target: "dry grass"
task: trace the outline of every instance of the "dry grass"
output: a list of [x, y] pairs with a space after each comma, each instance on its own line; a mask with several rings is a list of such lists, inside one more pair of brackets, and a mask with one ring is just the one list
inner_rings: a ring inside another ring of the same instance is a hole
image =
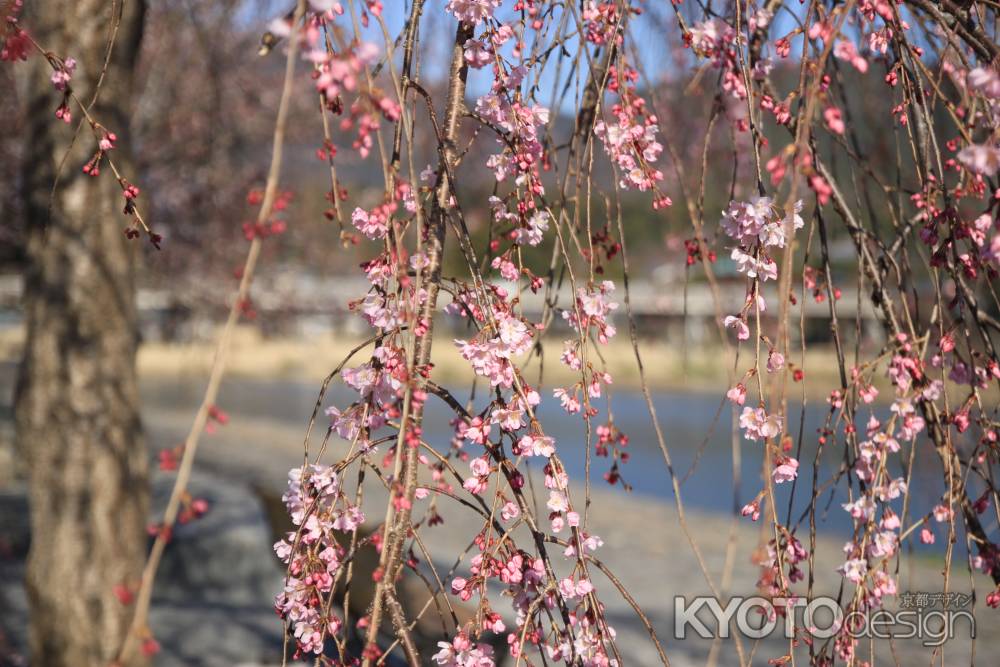
[[[292, 379], [313, 382], [321, 380], [365, 339], [352, 335], [334, 335], [310, 338], [264, 338], [255, 327], [240, 326], [235, 333], [228, 367], [230, 375], [248, 378]], [[648, 383], [651, 389], [711, 393], [724, 392], [728, 387], [734, 359], [718, 346], [699, 346], [690, 344], [686, 350], [670, 342], [645, 339], [639, 344]], [[138, 362], [140, 375], [144, 377], [207, 377], [214, 355], [214, 340], [180, 344], [149, 342], [140, 346]], [[797, 384], [789, 378], [787, 390], [789, 399], [805, 396], [813, 401], [825, 399], [831, 390], [841, 386], [835, 354], [831, 346], [817, 346], [807, 351], [804, 364], [805, 380]], [[543, 359], [533, 356], [524, 367], [529, 383], [539, 384], [539, 369], [546, 387], [567, 386], [577, 381], [579, 377], [559, 362], [562, 345], [560, 338], [543, 338]], [[618, 389], [635, 389], [639, 387], [639, 376], [633, 351], [627, 335], [621, 333], [601, 349], [601, 356]], [[466, 382], [470, 376], [468, 366], [450, 340], [442, 336], [431, 356], [440, 382]], [[19, 330], [0, 331], [0, 359], [11, 361], [19, 358], [24, 334]], [[751, 350], [745, 347], [740, 358], [738, 378], [753, 365]], [[880, 372], [875, 379], [882, 401], [891, 395], [891, 387]], [[966, 395], [951, 384], [948, 393], [960, 402]], [[776, 380], [765, 371], [763, 381], [768, 396], [768, 382]], [[749, 383], [751, 397], [755, 395], [756, 380]], [[363, 349], [354, 359], [359, 363], [366, 357]], [[986, 391], [984, 399], [993, 400], [995, 391]], [[798, 354], [792, 354], [792, 363], [799, 368]]]
[[[334, 335], [311, 338], [264, 338], [254, 327], [240, 327], [235, 334], [229, 360], [229, 373], [239, 377], [292, 379], [315, 381], [322, 379], [363, 339], [352, 335]], [[646, 339], [639, 344], [650, 388], [711, 392], [726, 391], [734, 361], [721, 348], [691, 345], [685, 350], [671, 342]], [[140, 346], [138, 363], [140, 374], [145, 377], [207, 377], [214, 355], [214, 341], [182, 344], [150, 342]], [[540, 369], [545, 386], [569, 385], [577, 381], [578, 376], [560, 363], [561, 340], [553, 337], [543, 340], [543, 357], [532, 356], [524, 370], [529, 382], [538, 384]], [[637, 388], [640, 381], [635, 358], [628, 336], [621, 333], [601, 349], [601, 355], [618, 388]], [[818, 348], [807, 353], [805, 389], [810, 396], [818, 398], [840, 384], [831, 348]], [[468, 380], [469, 367], [451, 342], [442, 337], [431, 356], [441, 382]], [[23, 337], [19, 331], [0, 332], [0, 358], [18, 359]], [[744, 351], [740, 363], [740, 377], [752, 364], [752, 358]], [[789, 381], [788, 392], [791, 397], [800, 396], [803, 386]], [[363, 350], [356, 357], [359, 361], [365, 357]]]
[[[244, 328], [234, 337], [229, 366], [231, 374], [247, 377], [273, 377], [318, 380], [339, 364], [363, 339], [353, 336], [334, 336], [310, 339], [263, 338], [254, 329]], [[686, 354], [678, 347], [665, 342], [643, 341], [639, 346], [650, 387], [661, 389], [689, 389], [699, 391], [726, 390], [732, 362], [719, 348], [689, 347]], [[215, 352], [211, 342], [180, 345], [149, 343], [140, 348], [139, 361], [140, 372], [152, 376], [206, 374]], [[543, 340], [543, 357], [531, 357], [523, 369], [529, 382], [538, 383], [540, 370], [546, 386], [570, 384], [578, 380], [578, 375], [558, 362], [562, 344], [558, 339]], [[627, 338], [619, 336], [601, 349], [601, 355], [617, 386], [632, 388], [639, 387], [639, 376], [633, 350]], [[443, 339], [434, 348], [432, 358], [438, 378], [443, 382], [469, 378], [469, 368], [452, 343]], [[815, 387], [817, 391], [839, 384], [836, 368], [826, 350], [808, 354], [806, 366], [811, 369], [806, 388]], [[797, 385], [790, 384], [790, 393], [802, 391]], [[356, 357], [359, 362], [366, 357], [362, 350]], [[744, 356], [744, 366], [752, 363]]]

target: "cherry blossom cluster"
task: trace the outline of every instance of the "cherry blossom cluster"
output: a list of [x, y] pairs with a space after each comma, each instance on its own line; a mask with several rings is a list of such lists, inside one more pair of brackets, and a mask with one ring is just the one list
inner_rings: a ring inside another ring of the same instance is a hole
[[582, 16], [585, 26], [586, 40], [591, 43], [600, 46], [606, 45], [610, 40], [620, 45], [624, 40], [619, 27], [623, 17], [617, 2], [588, 0], [584, 6]]
[[27, 34], [19, 25], [19, 13], [23, 6], [23, 0], [12, 0], [4, 6], [4, 14], [0, 19], [0, 62], [5, 61], [9, 62], [26, 61], [31, 48], [30, 40]]
[[[379, 48], [369, 42], [357, 41], [340, 50], [328, 48], [323, 38], [324, 29], [344, 13], [343, 4], [334, 0], [310, 0], [309, 7], [312, 11], [303, 29], [295, 33], [295, 37], [303, 42], [303, 58], [312, 63], [314, 84], [328, 110], [339, 115], [348, 112], [340, 121], [340, 130], [345, 131], [355, 128], [357, 132], [352, 146], [363, 158], [368, 156], [374, 144], [374, 136], [380, 126], [380, 117], [394, 122], [400, 118], [400, 108], [396, 101], [376, 88], [363, 85], [366, 69], [379, 57]], [[275, 18], [268, 26], [272, 34], [282, 38], [290, 38], [293, 32], [292, 16]], [[369, 3], [369, 11], [378, 16], [381, 12], [381, 3]], [[347, 108], [345, 98], [349, 95], [354, 98]], [[331, 144], [328, 148], [334, 154], [336, 150]]]
[[322, 653], [325, 639], [338, 636], [343, 622], [330, 607], [330, 600], [347, 556], [339, 535], [355, 531], [365, 520], [360, 508], [349, 503], [341, 491], [339, 478], [331, 466], [312, 465], [293, 469], [289, 472], [288, 487], [282, 499], [297, 529], [275, 544], [274, 549], [279, 559], [289, 567], [284, 589], [275, 599], [275, 609], [291, 626], [296, 642], [296, 657]]
[[[895, 569], [893, 557], [899, 549], [902, 525], [900, 518], [901, 505], [908, 490], [906, 479], [889, 474], [892, 467], [890, 457], [900, 451], [900, 441], [913, 443], [924, 428], [924, 421], [916, 412], [914, 405], [915, 379], [923, 383], [924, 375], [912, 357], [913, 347], [902, 337], [899, 342], [899, 352], [888, 365], [887, 373], [895, 388], [897, 396], [891, 407], [892, 417], [884, 424], [873, 415], [869, 417], [863, 431], [865, 439], [857, 443], [859, 454], [854, 463], [854, 471], [863, 485], [859, 493], [841, 506], [849, 514], [854, 526], [854, 537], [843, 546], [844, 560], [838, 571], [855, 589], [849, 606], [852, 610], [863, 611], [882, 606], [885, 597], [897, 594], [897, 584], [893, 575]], [[849, 628], [844, 628], [836, 640], [837, 650], [842, 659], [849, 659], [854, 655], [856, 640], [849, 635]], [[865, 403], [872, 403], [875, 397], [862, 372], [854, 368], [852, 377]], [[941, 388], [932, 381], [921, 393], [929, 400], [934, 400]], [[833, 409], [843, 408], [843, 399], [838, 391], [829, 400]], [[855, 438], [853, 425], [848, 430], [850, 438]]]
[[803, 228], [804, 222], [798, 214], [802, 207], [802, 202], [798, 201], [790, 215], [783, 215], [777, 208], [771, 197], [757, 196], [746, 202], [732, 202], [722, 216], [721, 225], [723, 231], [738, 244], [732, 248], [731, 257], [736, 264], [738, 270], [749, 278], [756, 278], [762, 281], [777, 279], [777, 263], [770, 255], [770, 248], [785, 248], [787, 232]]
[[[555, 314], [573, 334], [563, 341], [560, 362], [575, 375], [569, 386], [553, 388], [551, 399], [592, 425], [613, 380], [594, 352], [615, 336], [615, 284], [601, 279], [625, 251], [606, 219], [584, 229], [567, 213], [566, 200], [580, 204], [555, 137], [558, 104], [539, 97], [545, 60], [555, 56], [558, 11], [534, 0], [448, 0], [444, 11], [461, 24], [452, 57], [452, 99], [475, 101], [448, 110], [444, 125], [431, 105], [439, 160], [416, 175], [405, 159], [387, 166], [385, 193], [351, 202], [352, 240], [372, 252], [362, 266], [370, 287], [350, 305], [374, 332], [369, 359], [342, 370], [341, 381], [357, 393], [356, 400], [329, 408], [330, 432], [344, 439], [364, 465], [378, 466], [391, 498], [380, 536], [397, 535], [394, 553], [404, 553], [410, 526], [442, 524], [437, 497], [459, 497], [473, 508], [488, 508], [470, 557], [444, 584], [458, 601], [476, 604], [476, 618], [439, 643], [433, 660], [440, 665], [494, 665], [498, 659], [483, 635], [505, 635], [510, 655], [553, 662], [611, 665], [615, 638], [589, 572], [589, 554], [603, 545], [573, 504], [572, 485], [560, 457], [564, 450], [537, 419], [543, 390], [523, 373]], [[771, 386], [806, 377], [787, 337], [776, 339], [761, 315], [784, 317], [807, 295], [836, 309], [842, 295], [831, 269], [812, 255], [798, 264], [806, 240], [792, 238], [804, 225], [802, 195], [858, 225], [844, 210], [852, 205], [829, 162], [830, 149], [856, 151], [852, 111], [840, 77], [884, 70], [891, 123], [928, 123], [924, 99], [949, 95], [920, 79], [930, 41], [913, 42], [913, 29], [891, 2], [867, 0], [849, 6], [818, 4], [786, 35], [771, 35], [777, 14], [760, 7], [698, 18], [676, 14], [693, 62], [733, 127], [734, 180], [753, 168], [758, 173], [757, 196], [738, 196], [721, 215], [722, 244], [747, 286], [742, 307], [722, 320], [739, 341], [756, 340], [757, 358], [727, 392], [744, 439], [761, 445], [767, 477], [742, 514], [755, 521], [775, 499], [774, 487], [801, 489], [800, 462], [790, 434], [795, 422]], [[969, 322], [987, 321], [976, 305], [997, 273], [1000, 248], [993, 179], [1000, 167], [996, 130], [1000, 79], [992, 66], [968, 66], [949, 56], [934, 66], [951, 79], [959, 101], [947, 104], [957, 132], [914, 149], [915, 185], [878, 185], [906, 193], [891, 210], [894, 229], [926, 250], [931, 268], [953, 281], [940, 286], [933, 331], [917, 316], [896, 280], [893, 252], [877, 234], [837, 231], [837, 239], [857, 243], [864, 290], [898, 290], [898, 298], [874, 303], [891, 336], [876, 360], [841, 369], [842, 385], [826, 393], [829, 416], [814, 444], [825, 448], [843, 440], [847, 497], [840, 503], [854, 525], [839, 568], [853, 610], [875, 608], [897, 590], [892, 563], [907, 536], [933, 543], [936, 524], [952, 523], [970, 511], [947, 494], [915, 527], [903, 525], [910, 481], [899, 473], [903, 450], [931, 437], [942, 452], [941, 431], [980, 439], [961, 460], [986, 467], [997, 452], [995, 425], [982, 407], [983, 397], [1000, 379], [996, 355], [970, 339]], [[626, 42], [629, 23], [646, 10], [596, 0], [582, 3], [574, 38], [588, 51], [599, 92], [594, 107], [579, 115], [587, 140], [598, 138], [617, 180], [603, 195], [652, 193], [654, 209], [670, 205], [659, 163], [666, 144], [681, 162], [691, 156], [675, 150]], [[387, 94], [372, 81], [380, 50], [355, 34], [330, 47], [320, 37], [340, 21], [346, 4], [312, 1], [302, 30], [282, 34], [302, 42], [325, 113], [341, 116], [338, 131], [353, 132], [352, 158], [369, 159], [385, 122], [399, 130], [418, 117], [401, 99], [423, 99], [399, 84], [398, 60], [387, 56], [406, 40], [385, 43]], [[347, 555], [336, 543], [336, 525], [312, 524], [300, 508], [299, 531], [277, 546], [290, 569], [289, 590], [279, 602], [303, 653], [320, 653], [323, 640], [340, 629], [315, 603], [329, 597]], [[774, 532], [755, 558], [762, 594], [788, 597], [813, 565], [806, 540], [771, 507]], [[430, 353], [439, 294], [467, 332], [452, 341], [475, 388], [466, 399], [435, 383]], [[587, 447], [612, 461], [605, 480], [618, 483], [628, 440], [609, 416], [588, 430]], [[452, 409], [450, 443], [439, 451], [421, 430], [422, 409], [436, 395]], [[454, 184], [474, 169], [492, 176], [487, 219], [466, 216], [467, 192]], [[328, 511], [329, 522], [352, 507], [342, 492], [313, 489], [304, 471], [297, 495]], [[686, 265], [711, 272], [715, 251], [699, 225], [685, 244]], [[999, 579], [997, 546], [977, 535], [970, 556], [974, 568]], [[569, 267], [571, 302], [556, 305], [551, 268]], [[540, 542], [519, 544], [513, 532], [523, 523], [563, 552], [559, 563]], [[779, 89], [800, 45], [809, 67], [794, 67], [804, 88]], [[523, 293], [545, 291], [545, 312], [538, 322], [525, 313]], [[853, 659], [857, 643], [844, 631], [832, 647], [841, 659]], [[443, 265], [443, 240], [457, 245], [466, 266]], [[801, 283], [777, 270], [784, 255], [803, 268]], [[525, 466], [537, 466], [545, 476], [542, 488], [528, 489]], [[553, 243], [552, 266], [534, 265], [533, 254]], [[380, 3], [367, 3], [360, 23], [382, 19]], [[789, 284], [779, 303], [765, 301], [763, 289]], [[970, 506], [983, 514], [993, 498], [985, 487]], [[320, 156], [332, 164], [341, 157], [328, 137]], [[896, 394], [880, 398], [881, 368]], [[379, 462], [369, 459], [379, 442], [392, 442]], [[794, 142], [769, 153], [775, 132]], [[541, 493], [542, 516], [536, 516], [528, 493]], [[584, 271], [566, 255], [575, 242]], [[504, 617], [500, 599], [509, 599], [514, 617]], [[949, 388], [962, 394], [957, 403], [943, 400]], [[475, 95], [464, 87], [469, 75], [477, 77]], [[378, 652], [371, 634], [364, 658]], [[889, 417], [875, 410], [875, 401], [886, 402]], [[967, 492], [961, 483], [947, 480], [951, 491]], [[346, 188], [328, 197], [347, 202]]]
[[[746, 302], [740, 315], [727, 315], [722, 323], [727, 327], [734, 329], [739, 340], [747, 340], [750, 336], [750, 328], [747, 323], [747, 315], [753, 312], [766, 310], [767, 305], [760, 293], [759, 283], [778, 279], [778, 264], [771, 255], [771, 248], [785, 248], [787, 234], [801, 228], [805, 224], [799, 214], [802, 209], [802, 201], [797, 201], [790, 215], [782, 215], [770, 197], [758, 196], [744, 202], [732, 202], [722, 215], [721, 228], [735, 242], [730, 255], [738, 271], [751, 279]], [[770, 360], [768, 371], [774, 372], [781, 369], [785, 360], [779, 355]]]
[[575, 308], [562, 311], [563, 319], [569, 324], [572, 329], [585, 337], [592, 333], [596, 336], [599, 342], [606, 344], [617, 332], [611, 321], [611, 315], [618, 308], [618, 304], [611, 299], [616, 287], [614, 281], [604, 280], [600, 284], [577, 288]]
[[501, 5], [501, 0], [448, 0], [446, 8], [451, 13], [459, 20], [472, 25], [478, 25], [492, 17], [494, 10]]
[[629, 443], [629, 437], [618, 429], [612, 420], [606, 424], [598, 425], [596, 429], [598, 441], [595, 447], [595, 455], [602, 457], [612, 457], [612, 463], [610, 469], [604, 473], [604, 478], [609, 484], [614, 485], [621, 481], [626, 490], [632, 488], [622, 480], [619, 463], [627, 463], [630, 458], [630, 453], [626, 449]]
[[514, 373], [513, 358], [525, 353], [532, 347], [532, 331], [525, 322], [511, 313], [501, 311], [495, 314], [495, 323], [484, 329], [471, 341], [456, 339], [455, 343], [464, 359], [469, 362], [475, 374], [489, 379], [492, 385], [510, 389], [514, 382]]
[[18, 14], [23, 4], [22, 0], [11, 0], [2, 7], [5, 15], [0, 26], [0, 61], [23, 62], [32, 50], [45, 59], [52, 71], [50, 81], [55, 91], [61, 94], [61, 100], [54, 117], [68, 124], [73, 120], [72, 103], [79, 108], [97, 143], [97, 148], [93, 155], [82, 167], [82, 171], [90, 176], [98, 177], [102, 160], [108, 163], [121, 190], [124, 201], [122, 212], [131, 219], [123, 231], [127, 239], [138, 238], [144, 231], [152, 245], [159, 250], [163, 236], [152, 231], [137, 209], [136, 202], [141, 190], [122, 174], [108, 154], [114, 147], [119, 137], [99, 122], [75, 95], [72, 83], [78, 64], [74, 57], [62, 57], [44, 48], [28, 35], [19, 25]]
[[607, 344], [617, 331], [612, 321], [612, 315], [619, 305], [610, 298], [616, 288], [612, 281], [604, 280], [600, 284], [577, 288], [574, 308], [562, 310], [562, 317], [579, 337], [564, 341], [560, 361], [572, 370], [580, 372], [581, 380], [569, 388], [556, 388], [553, 393], [567, 412], [571, 414], [580, 413], [583, 406], [587, 406], [582, 415], [588, 419], [597, 414], [596, 408], [590, 406], [590, 399], [601, 398], [603, 385], [612, 385], [612, 377], [608, 372], [595, 368], [593, 364], [585, 360], [587, 344], [591, 337], [601, 344]]
[[62, 99], [54, 114], [57, 118], [68, 124], [72, 122], [72, 111], [70, 105], [72, 90], [70, 84], [77, 65], [75, 58], [70, 57], [63, 60], [50, 56], [49, 60], [53, 67], [51, 79], [54, 89], [62, 94]]
[[488, 644], [472, 641], [464, 631], [459, 633], [449, 642], [442, 641], [438, 643], [440, 650], [431, 657], [435, 663], [444, 667], [492, 667], [496, 664], [493, 655], [493, 648]]
[[611, 108], [616, 120], [614, 124], [607, 124], [602, 120], [595, 125], [595, 132], [602, 141], [606, 152], [616, 163], [622, 174], [621, 187], [646, 191], [654, 188], [656, 182], [663, 179], [662, 172], [652, 167], [657, 161], [663, 146], [656, 139], [659, 129], [655, 115], [645, 115], [643, 111], [645, 104], [641, 97], [633, 97], [629, 101], [616, 104]]
[[[690, 47], [697, 56], [708, 59], [714, 67], [720, 69], [722, 73], [721, 89], [730, 97], [737, 100], [745, 100], [748, 94], [743, 76], [737, 58], [737, 51], [740, 41], [737, 31], [726, 21], [719, 17], [714, 17], [693, 25], [685, 37], [685, 44]], [[761, 10], [750, 21], [752, 27], [766, 28], [769, 18], [765, 10]], [[769, 63], [762, 59], [755, 70], [755, 75], [767, 71]]]
[[628, 65], [626, 58], [622, 57], [608, 68], [608, 91], [619, 94], [619, 99], [610, 109], [614, 122], [599, 119], [594, 127], [594, 132], [601, 140], [606, 153], [615, 165], [619, 174], [619, 186], [625, 189], [634, 189], [642, 192], [650, 191], [654, 192], [653, 209], [665, 208], [672, 204], [671, 198], [659, 191], [658, 183], [663, 180], [663, 173], [656, 166], [663, 147], [658, 140], [659, 127], [657, 116], [648, 110], [646, 102], [636, 91], [638, 72]]
[[499, 75], [494, 81], [493, 90], [476, 101], [476, 111], [481, 117], [504, 133], [496, 142], [503, 147], [501, 152], [490, 157], [486, 165], [492, 169], [497, 181], [503, 181], [512, 174], [518, 186], [526, 187], [535, 195], [544, 194], [544, 189], [537, 174], [543, 152], [537, 129], [549, 122], [549, 110], [542, 106], [525, 104], [519, 101], [510, 102], [510, 97], [519, 87], [526, 72], [523, 67], [515, 67], [508, 73]]
[[[487, 581], [494, 580], [512, 600], [517, 624], [507, 635], [508, 651], [513, 658], [524, 657], [526, 651], [535, 647], [544, 649], [545, 658], [555, 661], [578, 660], [585, 665], [607, 665], [612, 664], [602, 637], [614, 637], [614, 630], [589, 611], [587, 605], [595, 587], [585, 575], [569, 576], [553, 581], [549, 575], [544, 561], [521, 550], [493, 544], [481, 536], [475, 541], [482, 551], [470, 561], [470, 577], [455, 576], [450, 585], [452, 594], [467, 602], [478, 593], [489, 631], [501, 633], [508, 629], [499, 615], [491, 611], [486, 597]], [[442, 651], [434, 657], [446, 665], [487, 664], [462, 662], [461, 649], [479, 651], [478, 659], [491, 660], [482, 645], [471, 644], [462, 632], [454, 643], [441, 642]], [[547, 613], [559, 613], [561, 604], [569, 609], [570, 624], [566, 630], [549, 639], [542, 631]], [[604, 543], [599, 537], [581, 533], [580, 546], [586, 554], [598, 548]], [[550, 499], [549, 506], [557, 514], [566, 510], [565, 501]], [[575, 527], [579, 525], [579, 516], [569, 511], [568, 523]], [[561, 482], [552, 479], [551, 470], [547, 467], [546, 483], [557, 487]], [[576, 556], [576, 545], [565, 548], [567, 556]], [[504, 511], [504, 520], [508, 521], [518, 515]]]

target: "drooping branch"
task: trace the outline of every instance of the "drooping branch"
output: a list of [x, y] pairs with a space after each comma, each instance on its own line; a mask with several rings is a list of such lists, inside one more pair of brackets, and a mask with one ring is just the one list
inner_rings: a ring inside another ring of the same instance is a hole
[[[419, 319], [426, 325], [426, 331], [416, 339], [409, 367], [410, 386], [405, 391], [396, 449], [396, 466], [394, 470], [394, 483], [402, 484], [403, 508], [394, 512], [390, 501], [383, 529], [383, 544], [380, 562], [381, 578], [376, 588], [368, 635], [369, 646], [374, 645], [381, 625], [385, 596], [395, 585], [395, 580], [402, 564], [403, 545], [410, 528], [410, 511], [416, 491], [418, 449], [406, 440], [407, 430], [419, 431], [422, 421], [422, 404], [413, 405], [413, 392], [421, 389], [421, 373], [429, 363], [433, 339], [433, 320], [440, 288], [449, 199], [451, 195], [448, 172], [455, 157], [459, 118], [464, 105], [465, 87], [468, 68], [464, 58], [464, 44], [473, 36], [473, 26], [460, 22], [456, 32], [450, 67], [449, 82], [437, 183], [427, 226], [419, 232], [426, 243], [427, 265], [421, 273], [420, 282], [427, 291]], [[422, 2], [415, 0], [412, 8], [410, 30], [416, 31]], [[373, 657], [369, 651], [363, 664], [370, 665]]]
[[[217, 344], [214, 360], [204, 395], [184, 445], [184, 450], [176, 478], [153, 544], [145, 565], [136, 598], [130, 630], [123, 639], [118, 654], [118, 662], [125, 664], [131, 660], [141, 634], [147, 629], [149, 609], [157, 570], [167, 544], [170, 539], [193, 468], [198, 445], [212, 409], [216, 404], [230, 349], [233, 334], [247, 300], [260, 253], [262, 240], [259, 236], [251, 241], [243, 268], [239, 286], [233, 298], [225, 324]], [[293, 87], [293, 76], [298, 53], [298, 42], [293, 40], [288, 44], [283, 86], [273, 133], [271, 161], [263, 199], [257, 217], [258, 225], [268, 221], [272, 213], [280, 177], [286, 128]], [[303, 17], [305, 10], [305, 0], [298, 0], [293, 21], [297, 24]]]

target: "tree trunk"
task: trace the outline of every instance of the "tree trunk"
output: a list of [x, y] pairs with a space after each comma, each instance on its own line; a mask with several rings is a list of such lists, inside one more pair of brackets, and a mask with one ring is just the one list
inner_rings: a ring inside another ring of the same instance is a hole
[[[115, 595], [115, 585], [136, 585], [146, 549], [145, 525], [148, 505], [147, 457], [141, 432], [135, 362], [137, 335], [134, 262], [141, 241], [124, 238], [123, 193], [105, 162], [98, 178], [85, 175], [81, 169], [97, 146], [86, 122], [73, 143], [73, 130], [81, 111], [73, 106], [74, 125], [65, 125], [52, 115], [60, 99], [48, 80], [52, 72], [43, 58], [34, 57], [27, 66], [28, 120], [22, 179], [27, 231], [24, 306], [28, 334], [18, 384], [15, 413], [18, 450], [29, 467], [32, 541], [27, 570], [31, 633], [31, 664], [48, 667], [107, 667], [122, 639], [129, 611]], [[91, 103], [103, 67], [119, 10], [123, 11], [98, 102], [91, 108], [91, 115], [119, 137], [112, 154], [117, 164], [128, 169], [128, 124], [133, 65], [137, 56], [145, 7], [141, 0], [114, 3], [103, 0], [49, 0], [28, 5], [22, 23], [42, 45], [62, 57], [73, 57], [79, 62], [72, 85], [83, 103]], [[50, 208], [50, 192], [65, 151], [72, 146]]]

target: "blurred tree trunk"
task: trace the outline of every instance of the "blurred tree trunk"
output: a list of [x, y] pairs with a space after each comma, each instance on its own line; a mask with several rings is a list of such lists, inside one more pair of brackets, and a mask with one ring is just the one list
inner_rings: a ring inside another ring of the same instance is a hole
[[[73, 105], [74, 124], [67, 126], [52, 115], [60, 98], [49, 82], [51, 71], [43, 58], [35, 57], [26, 66], [27, 127], [22, 179], [27, 232], [24, 307], [28, 331], [16, 398], [17, 449], [29, 466], [32, 540], [27, 572], [31, 633], [31, 664], [46, 667], [108, 667], [126, 630], [129, 610], [114, 594], [116, 584], [134, 585], [138, 581], [147, 541], [144, 529], [148, 504], [147, 458], [141, 431], [135, 363], [137, 332], [134, 264], [140, 242], [125, 239], [122, 192], [105, 163], [99, 177], [87, 177], [80, 169], [97, 147], [95, 138], [86, 123], [73, 143], [73, 130], [81, 112]], [[130, 115], [133, 64], [137, 58], [145, 9], [143, 1], [49, 0], [27, 4], [23, 24], [44, 47], [79, 61], [72, 85], [84, 104], [92, 101], [116, 21], [120, 18], [112, 54], [92, 115], [120, 138], [112, 156], [128, 170], [128, 119]], [[72, 145], [50, 208], [50, 194], [62, 157]]]

